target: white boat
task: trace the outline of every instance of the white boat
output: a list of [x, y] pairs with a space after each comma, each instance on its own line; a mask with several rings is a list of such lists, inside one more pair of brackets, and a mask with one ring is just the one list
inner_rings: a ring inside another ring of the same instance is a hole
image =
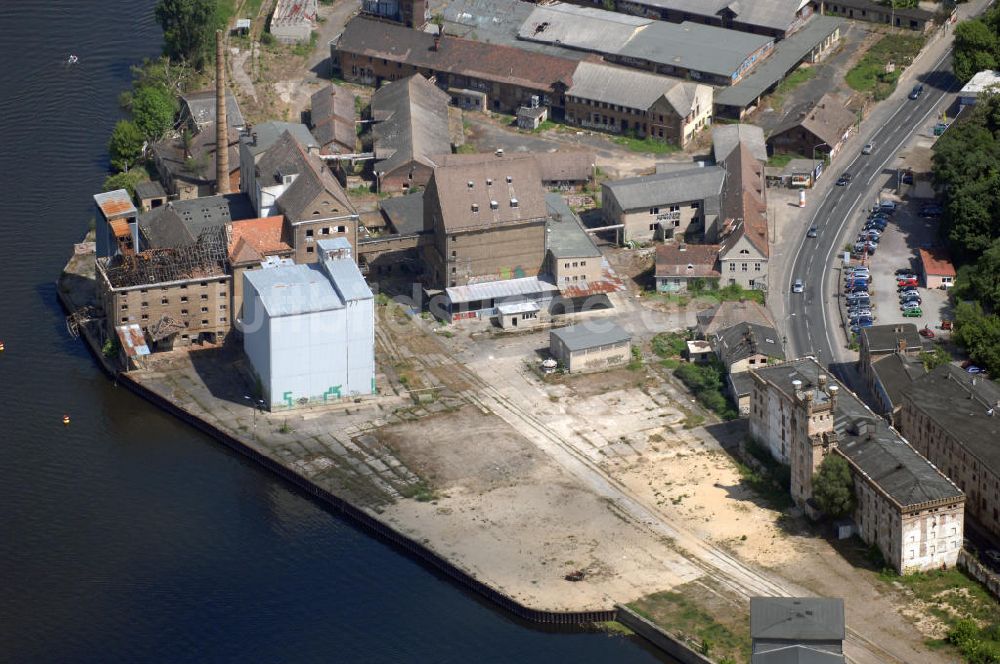
[[77, 63], [78, 61], [78, 56], [71, 54], [67, 60], [67, 64], [72, 65]]

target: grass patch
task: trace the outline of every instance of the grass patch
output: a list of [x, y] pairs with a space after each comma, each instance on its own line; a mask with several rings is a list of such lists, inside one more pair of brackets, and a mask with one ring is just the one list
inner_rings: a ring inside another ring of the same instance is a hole
[[406, 498], [411, 498], [421, 502], [428, 502], [438, 499], [436, 494], [423, 480], [416, 483], [403, 487], [400, 491], [400, 495]]
[[623, 146], [630, 151], [643, 153], [664, 154], [672, 153], [681, 150], [678, 146], [650, 137], [640, 139], [633, 134], [628, 135], [613, 137], [613, 142]]
[[674, 358], [665, 358], [660, 361], [660, 365], [666, 369], [672, 371], [681, 365], [681, 361]]
[[458, 145], [455, 149], [456, 154], [473, 154], [477, 152], [476, 148], [472, 144], [466, 143], [461, 144], [463, 145]]
[[[887, 34], [880, 39], [844, 77], [850, 87], [857, 91], [870, 93], [875, 100], [882, 100], [892, 94], [902, 73], [920, 51], [925, 41], [924, 35]], [[886, 66], [890, 64], [894, 65], [894, 71], [886, 71]]]
[[666, 358], [681, 357], [687, 348], [686, 342], [690, 339], [690, 334], [686, 332], [675, 332], [671, 333], [660, 333], [654, 336], [651, 342], [653, 352], [658, 356], [662, 358]]
[[632, 371], [637, 371], [642, 369], [644, 365], [641, 348], [634, 345], [631, 349], [631, 359], [627, 366], [628, 369]]
[[782, 168], [788, 165], [788, 163], [794, 159], [803, 158], [802, 156], [788, 153], [790, 154], [776, 154], [769, 158], [767, 162], [767, 166], [779, 168]]
[[724, 384], [725, 368], [717, 358], [711, 357], [709, 362], [702, 364], [695, 364], [683, 362], [674, 370], [674, 376], [681, 380], [694, 394], [698, 401], [706, 408], [717, 414], [721, 418], [729, 421], [738, 417], [738, 413], [724, 393]]
[[548, 119], [540, 123], [538, 127], [534, 129], [531, 129], [532, 133], [540, 133], [551, 130], [556, 129], [560, 124]]
[[305, 43], [297, 43], [292, 48], [292, 52], [295, 56], [306, 57], [314, 50], [318, 42], [319, 35], [318, 31], [311, 31], [309, 42]]
[[617, 621], [607, 621], [605, 622], [598, 622], [594, 623], [595, 628], [602, 632], [612, 635], [619, 636], [633, 636], [634, 632], [627, 626]]
[[788, 76], [776, 87], [775, 92], [778, 96], [786, 94], [807, 81], [815, 77], [815, 68], [811, 67], [800, 67]]
[[[750, 656], [749, 619], [733, 609], [732, 605], [704, 607], [694, 602], [691, 597], [707, 598], [714, 597], [702, 587], [686, 584], [674, 592], [660, 592], [640, 599], [628, 605], [635, 612], [666, 629], [677, 637], [690, 643], [696, 650], [718, 662], [749, 662]], [[692, 586], [685, 591], [685, 586]]]

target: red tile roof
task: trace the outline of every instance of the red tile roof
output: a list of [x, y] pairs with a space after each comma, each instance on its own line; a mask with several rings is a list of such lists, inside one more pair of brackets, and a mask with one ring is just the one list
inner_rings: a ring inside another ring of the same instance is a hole
[[266, 256], [287, 254], [292, 252], [292, 247], [284, 238], [284, 217], [279, 215], [265, 218], [249, 219], [232, 222], [230, 226], [229, 239], [229, 256], [232, 263], [241, 263], [259, 261]]
[[920, 248], [919, 253], [921, 262], [925, 275], [940, 276], [956, 276], [956, 271], [946, 250], [942, 248], [936, 248], [926, 249]]
[[665, 244], [656, 246], [655, 271], [655, 277], [671, 277], [710, 278], [719, 277], [720, 273], [716, 268], [719, 256], [719, 245], [697, 244]]

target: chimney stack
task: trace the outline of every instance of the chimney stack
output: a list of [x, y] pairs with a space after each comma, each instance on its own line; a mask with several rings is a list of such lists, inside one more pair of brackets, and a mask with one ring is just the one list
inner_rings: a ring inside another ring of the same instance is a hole
[[221, 195], [230, 193], [229, 186], [228, 140], [228, 127], [226, 109], [225, 62], [224, 51], [224, 40], [222, 30], [216, 30], [216, 37], [216, 175], [216, 193]]

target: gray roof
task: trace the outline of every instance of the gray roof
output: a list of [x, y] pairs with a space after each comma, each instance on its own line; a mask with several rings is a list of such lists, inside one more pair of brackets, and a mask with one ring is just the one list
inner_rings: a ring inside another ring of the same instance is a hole
[[543, 152], [535, 153], [535, 159], [539, 168], [542, 182], [585, 182], [592, 176], [596, 157], [595, 152], [574, 150]]
[[737, 400], [742, 397], [750, 395], [753, 390], [753, 379], [748, 371], [741, 371], [728, 376], [733, 395]]
[[867, 346], [870, 352], [896, 352], [900, 340], [905, 341], [907, 348], [916, 349], [922, 348], [922, 342], [915, 324], [911, 323], [899, 323], [887, 325], [878, 325], [862, 329], [860, 342], [862, 346]]
[[677, 24], [560, 3], [536, 7], [519, 31], [520, 39], [560, 45], [569, 48], [640, 59], [659, 64], [707, 73], [728, 78], [738, 71], [749, 56], [774, 40], [769, 37], [690, 22]]
[[[921, 21], [931, 21], [934, 17], [936, 13], [919, 7], [895, 7], [894, 12], [895, 16], [900, 18], [915, 19]], [[887, 6], [883, 4], [874, 2], [870, 0], [836, 0], [833, 4], [848, 8], [879, 12], [884, 14]]]
[[950, 363], [938, 367], [926, 375], [916, 380], [903, 396], [906, 410], [913, 407], [922, 412], [957, 439], [969, 451], [995, 472], [1000, 471], [1000, 386], [994, 381], [981, 376], [975, 377], [975, 385], [971, 375]]
[[228, 194], [224, 196], [214, 196], [183, 200], [175, 200], [144, 213], [139, 217], [139, 226], [147, 248], [171, 248], [193, 244], [204, 230], [223, 226], [230, 222], [255, 217], [252, 205], [245, 194]]
[[[818, 375], [827, 375], [830, 383], [838, 385], [840, 389], [834, 420], [834, 429], [838, 436], [838, 450], [873, 483], [904, 508], [921, 505], [931, 501], [960, 498], [963, 493], [934, 466], [909, 445], [901, 435], [884, 420], [873, 412], [856, 396], [811, 357], [751, 370], [790, 396], [794, 393], [793, 380], [803, 381], [802, 390], [813, 389], [818, 383]], [[870, 433], [865, 430], [864, 423], [873, 428]], [[826, 395], [816, 390], [821, 397]]]
[[294, 180], [276, 200], [277, 206], [290, 222], [295, 223], [312, 217], [329, 218], [354, 215], [355, 211], [342, 187], [329, 170], [315, 155], [308, 155], [290, 132], [286, 131], [277, 139], [260, 159], [257, 165], [257, 177], [266, 180], [272, 177], [274, 182], [280, 182], [282, 175], [295, 175]]
[[331, 84], [324, 87], [312, 95], [310, 117], [314, 135], [325, 148], [334, 142], [353, 151], [356, 145], [357, 133], [355, 122], [356, 118], [355, 95], [343, 87]]
[[136, 185], [135, 190], [137, 198], [141, 200], [145, 199], [160, 198], [166, 197], [166, 193], [158, 180], [142, 182]]
[[753, 653], [751, 657], [751, 664], [842, 664], [846, 661], [843, 654], [831, 652], [817, 648], [796, 644], [791, 645], [776, 645], [773, 649]]
[[814, 16], [804, 27], [776, 44], [769, 57], [736, 84], [716, 91], [714, 99], [716, 105], [745, 108], [776, 85], [798, 66], [809, 53], [835, 31], [846, 25], [846, 20], [829, 16]]
[[594, 319], [594, 320], [557, 329], [551, 330], [550, 334], [561, 341], [570, 352], [578, 351], [609, 344], [625, 341], [631, 341], [631, 334], [616, 324], [606, 320]]
[[414, 161], [431, 166], [430, 155], [451, 153], [448, 117], [449, 96], [419, 74], [384, 85], [373, 94], [371, 102], [372, 116], [376, 123], [373, 128], [374, 148], [377, 161], [374, 167], [377, 172], [389, 173]]
[[733, 12], [735, 22], [777, 30], [785, 31], [794, 26], [797, 19], [797, 12], [801, 4], [801, 0], [632, 0], [635, 4], [651, 7], [662, 8], [693, 15], [717, 18], [725, 8]]
[[586, 54], [569, 51], [559, 46], [518, 40], [518, 30], [530, 15], [536, 5], [522, 0], [450, 0], [441, 12], [444, 20], [444, 30], [446, 34], [482, 42], [511, 46], [540, 53], [578, 59], [585, 58]]
[[601, 254], [589, 234], [586, 233], [578, 216], [574, 213], [561, 195], [554, 193], [550, 193], [545, 195], [545, 200], [549, 215], [546, 225], [546, 248], [556, 258], [600, 258]]
[[843, 599], [835, 598], [752, 597], [750, 607], [750, 631], [752, 639], [794, 641], [798, 642], [843, 640], [846, 635]]
[[[187, 113], [192, 117], [198, 127], [203, 127], [208, 124], [216, 122], [216, 93], [214, 88], [182, 95], [181, 99]], [[240, 128], [246, 125], [238, 103], [231, 90], [226, 89], [226, 108], [227, 124], [232, 128]]]
[[711, 129], [714, 157], [715, 163], [721, 163], [742, 143], [748, 147], [752, 156], [758, 160], [766, 162], [768, 158], [763, 129], [758, 126], [750, 124], [714, 124]]
[[681, 202], [703, 200], [721, 195], [726, 173], [724, 168], [712, 166], [623, 179], [603, 182], [605, 194], [610, 193], [617, 201], [622, 210], [640, 209]]
[[566, 95], [643, 110], [647, 109], [664, 96], [678, 115], [685, 117], [691, 113], [698, 84], [638, 70], [593, 62], [584, 61], [579, 63], [573, 75], [573, 82]]
[[[193, 183], [214, 183], [216, 176], [217, 143], [214, 121], [193, 137], [189, 147], [185, 148], [183, 137], [170, 138], [155, 143], [151, 146], [161, 178], [166, 177], [176, 180]], [[227, 138], [228, 162], [229, 170], [231, 174], [240, 168], [239, 151], [240, 131], [230, 126]]]
[[325, 259], [322, 263], [283, 265], [245, 272], [246, 278], [260, 294], [262, 306], [271, 317], [297, 315], [343, 308], [347, 302], [372, 299], [373, 295], [352, 258]]
[[312, 134], [306, 125], [299, 123], [292, 123], [276, 121], [269, 121], [254, 125], [251, 129], [251, 133], [257, 136], [254, 144], [251, 136], [243, 136], [243, 141], [255, 156], [268, 150], [285, 132], [289, 132], [296, 141], [307, 150], [311, 148], [318, 149], [320, 146], [317, 140]]
[[420, 233], [424, 230], [424, 192], [420, 191], [412, 194], [387, 198], [379, 202], [383, 214], [388, 220], [395, 232], [401, 235]]
[[785, 356], [781, 341], [781, 336], [774, 328], [749, 322], [742, 322], [720, 331], [716, 337], [715, 348], [724, 363], [728, 366], [734, 363], [758, 354], [762, 354], [770, 358], [777, 358], [783, 360]]
[[698, 312], [696, 316], [698, 330], [701, 335], [711, 337], [719, 332], [740, 322], [747, 322], [756, 323], [762, 326], [773, 327], [773, 323], [768, 313], [763, 306], [752, 300], [743, 300], [741, 301], [727, 301]]
[[871, 370], [884, 391], [889, 401], [889, 410], [901, 405], [903, 396], [906, 390], [910, 388], [914, 381], [926, 373], [923, 364], [920, 360], [898, 353], [881, 357], [871, 364]]

